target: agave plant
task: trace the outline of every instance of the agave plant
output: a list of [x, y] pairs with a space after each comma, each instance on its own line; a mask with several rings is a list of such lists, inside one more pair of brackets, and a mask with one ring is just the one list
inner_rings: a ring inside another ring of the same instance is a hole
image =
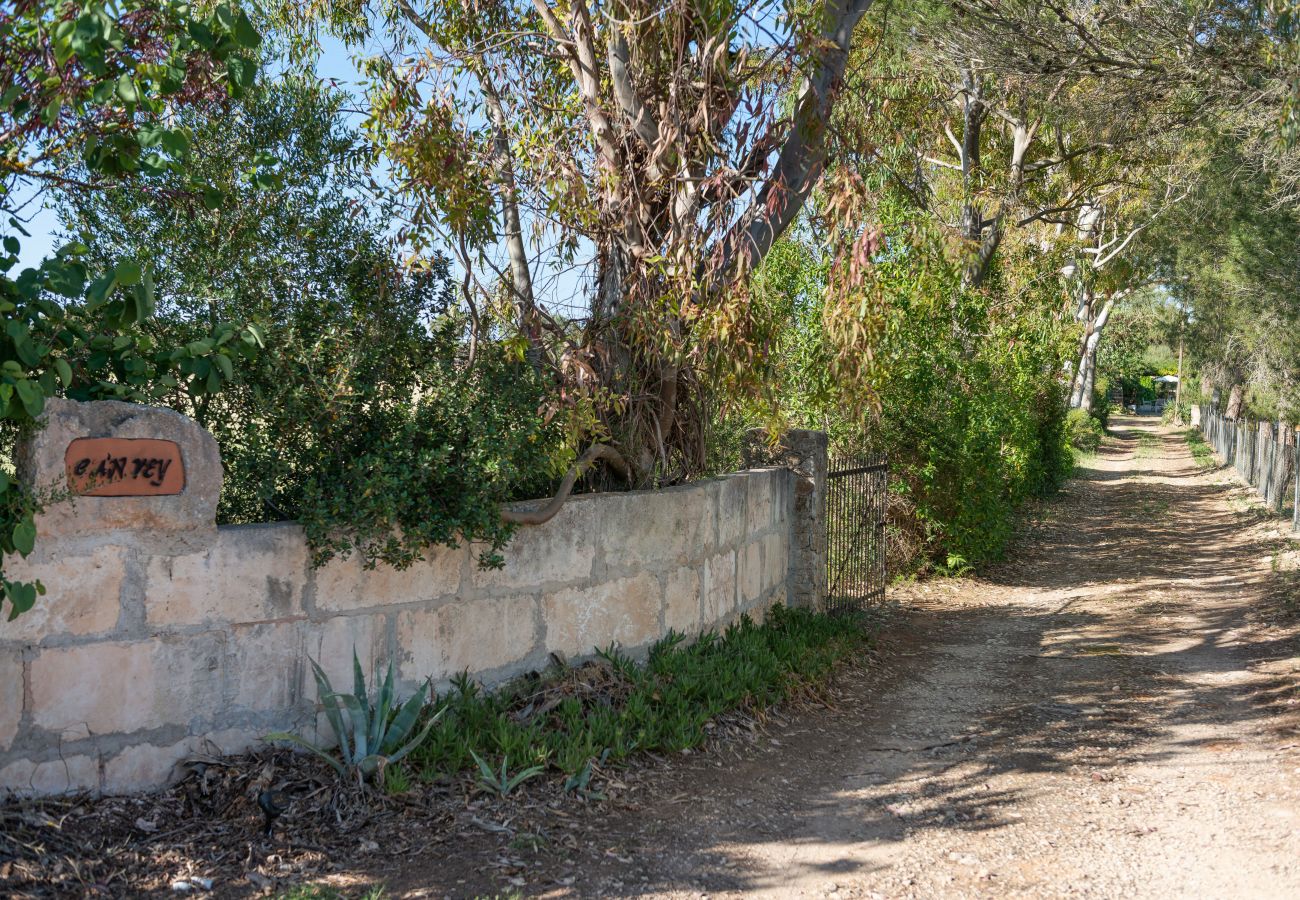
[[289, 742], [302, 747], [324, 759], [343, 776], [354, 774], [362, 781], [382, 772], [387, 765], [403, 758], [423, 742], [444, 710], [429, 717], [421, 730], [411, 737], [427, 698], [429, 686], [428, 681], [400, 707], [396, 705], [393, 684], [393, 665], [390, 661], [385, 679], [377, 697], [372, 701], [367, 691], [364, 674], [354, 648], [354, 694], [334, 692], [326, 674], [314, 660], [310, 660], [321, 703], [338, 743], [339, 757], [294, 734], [279, 732], [266, 735], [263, 740]]

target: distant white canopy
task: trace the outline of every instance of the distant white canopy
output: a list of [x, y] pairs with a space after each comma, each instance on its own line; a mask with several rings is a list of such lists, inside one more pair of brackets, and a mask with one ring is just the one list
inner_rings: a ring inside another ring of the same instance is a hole
[[1179, 380], [1178, 376], [1168, 375], [1154, 377], [1153, 382], [1158, 383], [1177, 384]]

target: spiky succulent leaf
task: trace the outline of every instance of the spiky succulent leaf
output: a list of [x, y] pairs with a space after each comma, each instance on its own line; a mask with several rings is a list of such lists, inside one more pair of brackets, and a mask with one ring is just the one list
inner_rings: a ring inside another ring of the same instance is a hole
[[383, 746], [378, 748], [380, 752], [390, 753], [398, 746], [402, 744], [413, 727], [419, 714], [425, 703], [429, 686], [427, 680], [416, 693], [403, 704], [385, 736]]
[[446, 710], [445, 708], [431, 716], [419, 733], [409, 742], [388, 757], [388, 762], [391, 763], [399, 761], [424, 742], [434, 726]]
[[391, 711], [394, 692], [393, 686], [394, 666], [390, 659], [385, 679], [378, 696], [378, 703], [372, 714], [369, 744], [372, 749], [386, 748], [389, 742], [385, 733]]
[[348, 712], [350, 716], [354, 746], [353, 760], [359, 760], [369, 755], [371, 751], [367, 743], [368, 730], [368, 722], [367, 711], [362, 702], [351, 694], [331, 694]]
[[262, 740], [268, 742], [281, 741], [291, 743], [304, 748], [326, 761], [341, 775], [346, 775], [345, 765], [327, 752], [301, 737], [285, 732], [275, 732], [263, 736]]
[[[541, 774], [544, 770], [543, 766], [534, 765], [523, 770], [518, 773], [512, 778], [505, 782], [505, 793], [508, 794], [521, 784], [526, 781]], [[503, 777], [505, 774], [505, 770], [503, 766]]]
[[309, 659], [317, 687], [318, 699], [324, 709], [328, 721], [332, 728], [339, 743], [340, 753], [345, 762], [349, 761], [353, 758], [350, 748], [343, 716], [337, 704], [326, 699], [334, 694], [334, 692], [327, 675], [316, 661]]
[[[368, 706], [368, 694], [363, 671], [361, 666], [354, 645], [353, 658], [354, 689], [352, 695], [364, 706]], [[357, 754], [361, 756], [365, 754]]]

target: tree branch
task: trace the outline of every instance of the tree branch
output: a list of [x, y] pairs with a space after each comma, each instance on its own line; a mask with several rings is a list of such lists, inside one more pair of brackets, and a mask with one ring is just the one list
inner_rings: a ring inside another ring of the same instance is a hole
[[854, 29], [874, 0], [825, 0], [820, 58], [815, 61], [800, 90], [790, 129], [770, 176], [749, 208], [724, 237], [720, 245], [719, 270], [729, 274], [750, 270], [762, 260], [775, 242], [795, 219], [820, 174], [825, 157], [825, 134], [836, 92], [840, 86], [847, 62]]
[[624, 115], [629, 119], [632, 129], [652, 153], [659, 139], [659, 127], [656, 117], [635, 92], [630, 73], [630, 49], [619, 22], [611, 22], [607, 42], [607, 54], [614, 97]]
[[503, 521], [511, 524], [534, 525], [544, 524], [557, 514], [567, 500], [578, 478], [598, 460], [604, 460], [616, 471], [630, 480], [630, 469], [626, 461], [618, 451], [606, 444], [596, 444], [591, 446], [567, 472], [556, 494], [542, 508], [530, 510], [503, 509], [500, 514]]

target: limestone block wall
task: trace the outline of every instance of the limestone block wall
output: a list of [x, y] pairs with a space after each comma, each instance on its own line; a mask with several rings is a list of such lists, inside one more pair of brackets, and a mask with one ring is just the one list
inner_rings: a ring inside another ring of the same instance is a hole
[[210, 528], [202, 540], [145, 541], [117, 523], [99, 538], [80, 527], [41, 540], [30, 560], [5, 560], [6, 579], [41, 578], [49, 591], [28, 614], [0, 626], [0, 788], [34, 795], [76, 791], [129, 792], [165, 784], [179, 761], [206, 748], [232, 753], [254, 745], [267, 731], [289, 729], [311, 735], [317, 724], [315, 691], [306, 660], [318, 659], [337, 685], [349, 685], [353, 647], [369, 672], [394, 661], [406, 691], [430, 677], [439, 686], [463, 670], [489, 684], [546, 665], [551, 652], [578, 658], [614, 642], [631, 651], [645, 648], [671, 630], [693, 633], [723, 625], [746, 611], [757, 616], [790, 591], [796, 534], [796, 475], [784, 469], [768, 467], [661, 491], [575, 496], [548, 524], [522, 529], [506, 550], [504, 570], [481, 570], [474, 546], [430, 549], [426, 561], [402, 571], [341, 560], [313, 570], [303, 533], [294, 523]]

